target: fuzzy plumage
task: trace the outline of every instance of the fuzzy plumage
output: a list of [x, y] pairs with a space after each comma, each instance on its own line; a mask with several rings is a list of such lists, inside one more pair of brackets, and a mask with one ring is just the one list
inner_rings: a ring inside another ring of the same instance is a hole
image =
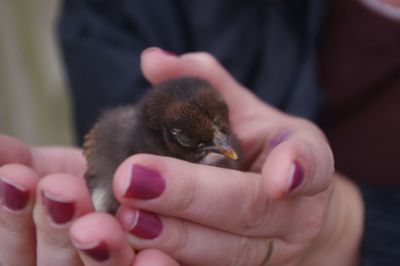
[[139, 153], [146, 153], [173, 157], [191, 162], [218, 166], [227, 168], [238, 169], [238, 159], [239, 143], [230, 130], [228, 108], [219, 93], [205, 80], [191, 77], [187, 77], [167, 81], [156, 86], [152, 89], [135, 105], [120, 107], [106, 111], [87, 135], [84, 144], [84, 154], [87, 159], [88, 168], [85, 175], [97, 210], [112, 212], [116, 211], [118, 204], [112, 194], [112, 177], [119, 164], [131, 155]]

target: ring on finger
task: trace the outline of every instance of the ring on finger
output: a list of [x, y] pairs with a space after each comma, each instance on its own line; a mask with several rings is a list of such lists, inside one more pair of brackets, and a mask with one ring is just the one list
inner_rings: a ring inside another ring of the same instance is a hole
[[268, 249], [266, 255], [264, 259], [260, 265], [261, 266], [266, 266], [270, 260], [272, 256], [274, 244], [272, 237], [271, 239], [268, 239]]

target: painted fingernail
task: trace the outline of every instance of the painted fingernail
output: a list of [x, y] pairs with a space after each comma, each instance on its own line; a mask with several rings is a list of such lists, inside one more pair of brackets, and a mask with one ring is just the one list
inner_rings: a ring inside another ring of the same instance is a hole
[[295, 161], [291, 164], [289, 173], [290, 183], [289, 192], [293, 191], [294, 190], [299, 187], [302, 182], [304, 178], [304, 169], [299, 162]]
[[141, 165], [135, 164], [131, 169], [131, 173], [130, 182], [128, 187], [123, 197], [131, 198], [148, 200], [149, 199], [153, 199], [161, 195], [165, 188], [165, 181], [163, 177], [157, 172]]
[[26, 191], [12, 184], [11, 184], [3, 179], [0, 179], [0, 195], [1, 203], [9, 209], [12, 210], [16, 211], [21, 210], [26, 207], [27, 204], [30, 196], [29, 191]]
[[62, 201], [54, 199], [54, 197], [44, 191], [42, 191], [42, 195], [43, 203], [46, 207], [47, 211], [53, 222], [57, 224], [63, 224], [67, 223], [72, 220], [73, 217], [75, 212], [75, 207], [74, 202]]
[[126, 209], [117, 213], [117, 218], [121, 223], [125, 231], [129, 232], [134, 235], [140, 238], [145, 239], [153, 239], [160, 235], [163, 227], [161, 220], [156, 214], [142, 210]]
[[84, 249], [82, 249], [80, 248], [81, 251], [94, 260], [100, 262], [106, 261], [110, 256], [110, 253], [106, 243], [102, 242], [100, 244], [92, 248]]
[[281, 143], [289, 138], [289, 131], [285, 130], [281, 131], [271, 138], [268, 142], [268, 147], [271, 149], [275, 148], [277, 146]]
[[171, 51], [164, 49], [163, 49], [156, 47], [152, 47], [145, 49], [143, 52], [143, 54], [146, 54], [150, 52], [156, 52], [154, 51], [160, 52], [164, 54], [169, 56], [173, 56], [176, 57], [177, 55], [177, 54]]

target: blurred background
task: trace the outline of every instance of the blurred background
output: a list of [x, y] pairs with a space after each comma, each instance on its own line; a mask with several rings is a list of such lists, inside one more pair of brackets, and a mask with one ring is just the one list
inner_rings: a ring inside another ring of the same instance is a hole
[[56, 22], [59, 5], [59, 1], [49, 0], [37, 0], [33, 1], [19, 0], [0, 1], [0, 133], [17, 137], [32, 145], [69, 145], [74, 143], [71, 119], [69, 97], [65, 78], [56, 40]]

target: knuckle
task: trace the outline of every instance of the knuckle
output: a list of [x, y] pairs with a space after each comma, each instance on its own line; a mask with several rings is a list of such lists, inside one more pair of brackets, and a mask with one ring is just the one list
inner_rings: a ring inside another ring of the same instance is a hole
[[326, 211], [326, 207], [322, 204], [318, 204], [314, 204], [310, 206], [312, 208], [313, 212], [309, 212], [308, 215], [305, 215], [305, 225], [304, 227], [306, 232], [308, 232], [310, 238], [312, 239], [318, 235], [322, 228], [325, 218]]
[[72, 249], [73, 247], [71, 243], [69, 238], [68, 231], [69, 227], [59, 226], [61, 227], [50, 225], [47, 217], [45, 217], [41, 211], [37, 210], [42, 207], [37, 207], [33, 214], [33, 218], [36, 234], [37, 241], [39, 241], [44, 244], [47, 245], [62, 249]]
[[69, 237], [68, 237], [67, 233], [61, 234], [45, 232], [41, 232], [43, 233], [38, 233], [38, 238], [39, 242], [40, 240], [47, 245], [52, 246], [57, 249], [68, 250], [73, 250], [74, 248], [70, 241]]
[[299, 130], [304, 130], [304, 128], [307, 128], [309, 131], [310, 129], [314, 132], [318, 132], [317, 133], [322, 136], [323, 134], [319, 127], [312, 121], [308, 119], [300, 117], [291, 117], [291, 125], [295, 128]]
[[173, 254], [178, 255], [186, 252], [187, 248], [188, 248], [189, 230], [188, 226], [186, 222], [181, 220], [178, 220], [177, 231], [174, 238], [173, 239], [172, 245], [170, 246], [172, 255]]
[[256, 232], [263, 228], [267, 224], [270, 219], [270, 215], [272, 207], [272, 201], [268, 200], [265, 193], [262, 193], [261, 186], [254, 186], [254, 183], [253, 186], [248, 186], [246, 194], [242, 207], [244, 207], [242, 211], [246, 218], [243, 227], [243, 231], [250, 234], [255, 231]]
[[30, 213], [26, 213], [26, 215], [22, 216], [18, 214], [16, 214], [11, 211], [4, 208], [0, 212], [0, 231], [3, 233], [9, 234], [14, 237], [18, 238], [31, 230], [32, 228], [28, 227], [31, 225], [29, 217]]
[[219, 64], [218, 63], [217, 59], [214, 56], [209, 53], [205, 52], [200, 52], [199, 54], [198, 52], [198, 57], [201, 62], [202, 62], [203, 66], [207, 69], [214, 67]]
[[[315, 198], [311, 198], [304, 201], [302, 206], [300, 206], [302, 212], [297, 212], [296, 216], [301, 217], [300, 220], [292, 221], [296, 225], [292, 224], [292, 230], [290, 234], [285, 237], [289, 241], [303, 242], [307, 242], [312, 240], [317, 237], [322, 229], [325, 219], [326, 209], [327, 209], [325, 205], [318, 202], [316, 202]], [[298, 224], [301, 223], [302, 230], [298, 230]]]
[[176, 211], [180, 213], [185, 212], [186, 212], [190, 209], [199, 201], [200, 195], [200, 190], [196, 183], [196, 178], [188, 177], [182, 180], [183, 183], [182, 188], [183, 193], [180, 194], [180, 197], [176, 197], [177, 202], [171, 206], [175, 207], [170, 211]]
[[256, 261], [259, 261], [261, 246], [259, 243], [263, 243], [259, 241], [259, 240], [251, 238], [245, 237], [240, 237], [237, 242], [235, 247], [234, 248], [234, 253], [235, 255], [231, 257], [231, 259], [228, 263], [229, 266], [238, 266], [253, 265], [257, 265]]

